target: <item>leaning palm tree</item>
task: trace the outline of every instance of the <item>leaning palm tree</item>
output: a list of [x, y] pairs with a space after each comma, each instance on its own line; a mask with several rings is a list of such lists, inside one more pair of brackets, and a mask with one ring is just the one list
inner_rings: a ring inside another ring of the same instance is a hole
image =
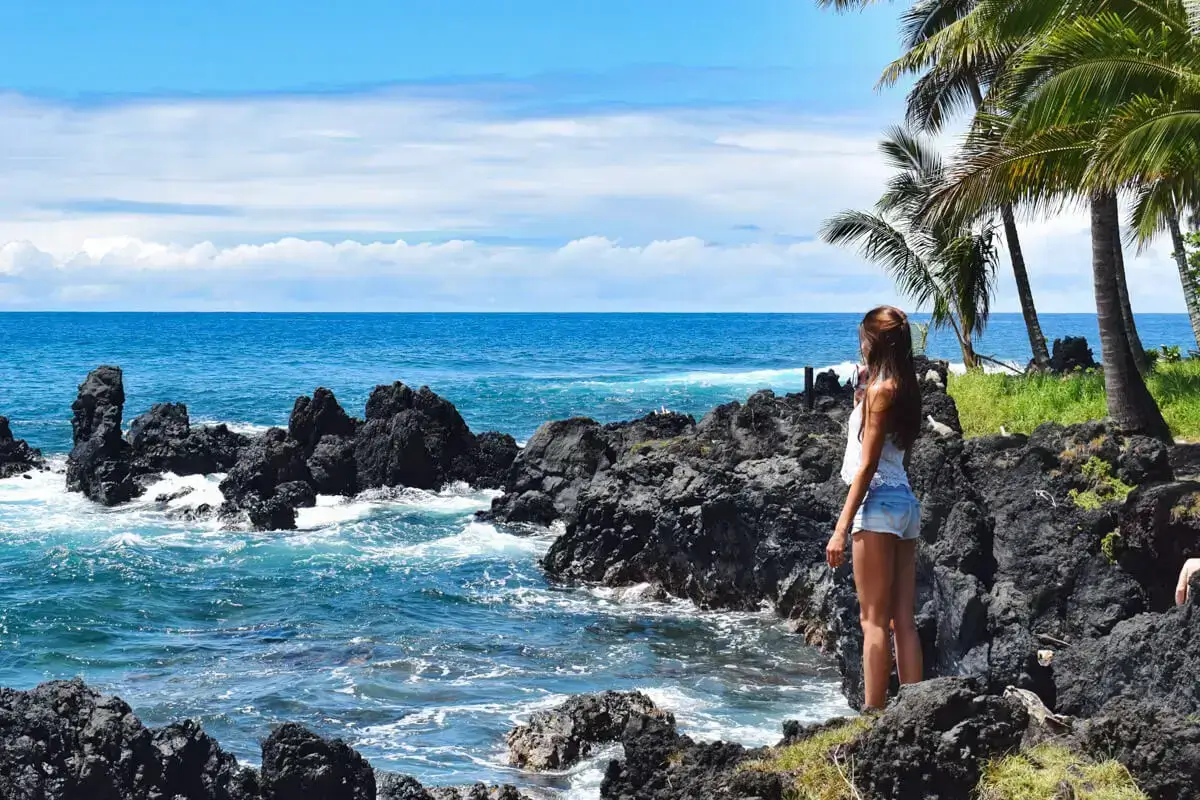
[[1170, 235], [1172, 246], [1172, 256], [1176, 264], [1194, 339], [1200, 349], [1200, 288], [1188, 260], [1182, 221], [1188, 208], [1200, 208], [1200, 176], [1193, 174], [1191, 166], [1200, 160], [1200, 152], [1194, 159], [1180, 166], [1178, 171], [1136, 187], [1137, 196], [1131, 212], [1129, 226], [1139, 251], [1144, 251], [1152, 241], [1164, 232]]
[[990, 223], [976, 225], [929, 223], [921, 215], [945, 177], [944, 163], [934, 149], [904, 128], [892, 128], [880, 145], [884, 156], [898, 171], [873, 211], [842, 211], [823, 224], [820, 237], [829, 244], [855, 246], [864, 257], [880, 265], [894, 278], [900, 290], [919, 308], [929, 308], [933, 328], [951, 328], [959, 344], [965, 366], [971, 370], [981, 365], [973, 343], [986, 329], [994, 286], [996, 260], [995, 229]]
[[1003, 137], [973, 133], [964, 144], [962, 153], [943, 186], [933, 194], [927, 213], [939, 218], [955, 218], [992, 205], [998, 198], [1039, 213], [1055, 213], [1072, 206], [1084, 206], [1090, 210], [1092, 238], [1092, 272], [1109, 417], [1122, 429], [1165, 438], [1170, 437], [1168, 428], [1140, 373], [1121, 307], [1118, 263], [1117, 216], [1114, 191], [1101, 187], [1088, 188], [1086, 176], [1096, 148], [1097, 126], [1094, 122], [1047, 129], [1018, 136], [1011, 131], [1011, 120], [995, 118], [985, 124], [1004, 130]]
[[[980, 0], [980, 14], [992, 14], [1009, 26], [1018, 20], [1045, 25], [1013, 72], [1011, 95], [1022, 98], [1014, 127], [1016, 131], [1031, 131], [1084, 120], [1097, 120], [1097, 141], [1086, 177], [1087, 184], [1115, 192], [1131, 187], [1143, 193], [1156, 183], [1185, 184], [1193, 171], [1200, 128], [1200, 47], [1185, 0], [1043, 0], [1027, 9], [1027, 17], [1014, 16], [1013, 5], [1019, 8], [1029, 0], [1014, 0], [1001, 11], [995, 0]], [[1119, 233], [1119, 221], [1115, 221], [1117, 274], [1121, 308], [1140, 370], [1147, 371], [1128, 298]], [[1118, 220], [1116, 195], [1107, 198], [1112, 208], [1105, 219]], [[1058, 6], [1060, 13], [1045, 23], [1047, 9]]]
[[1049, 28], [1026, 62], [1027, 81], [1040, 85], [1037, 101], [1024, 108], [1022, 123], [1027, 129], [1085, 116], [1104, 120], [1093, 166], [1093, 180], [1106, 185], [1131, 187], [1137, 195], [1130, 226], [1142, 248], [1157, 234], [1169, 231], [1195, 338], [1200, 345], [1200, 307], [1195, 282], [1186, 262], [1180, 219], [1187, 207], [1195, 207], [1200, 147], [1200, 45], [1196, 21], [1200, 4], [1173, 0], [1140, 0], [1132, 6], [1110, 0], [1108, 10], [1061, 21]]
[[[901, 38], [905, 53], [886, 69], [878, 85], [889, 88], [906, 75], [918, 76], [907, 98], [907, 117], [909, 125], [928, 133], [939, 132], [947, 119], [963, 111], [980, 112], [984, 106], [984, 91], [1003, 76], [1020, 44], [978, 35], [972, 29], [970, 14], [977, 0], [919, 0], [901, 16]], [[1012, 204], [1000, 203], [996, 209], [1002, 221], [1016, 287], [1035, 367], [1047, 370], [1050, 360], [1046, 340], [1040, 325]]]

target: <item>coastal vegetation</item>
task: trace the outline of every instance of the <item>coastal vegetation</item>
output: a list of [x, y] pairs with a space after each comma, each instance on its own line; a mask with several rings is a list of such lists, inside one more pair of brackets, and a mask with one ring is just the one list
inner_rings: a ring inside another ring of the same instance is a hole
[[[1036, 218], [1075, 208], [1088, 208], [1091, 220], [1091, 266], [1102, 352], [1105, 412], [1120, 428], [1167, 439], [1171, 431], [1149, 382], [1151, 367], [1134, 323], [1125, 268], [1125, 240], [1142, 247], [1159, 235], [1169, 233], [1185, 299], [1200, 344], [1200, 317], [1194, 264], [1189, 263], [1184, 225], [1193, 224], [1200, 201], [1200, 177], [1195, 169], [1200, 149], [1200, 6], [1187, 0], [917, 0], [902, 18], [903, 55], [885, 71], [880, 83], [890, 86], [904, 76], [916, 76], [906, 109], [909, 124], [923, 130], [940, 130], [950, 116], [965, 111], [970, 117], [960, 148], [913, 223], [922, 231], [982, 224], [997, 216], [1003, 224], [1036, 366], [1043, 366], [1041, 336], [1016, 232], [1014, 213]], [[818, 0], [818, 4], [843, 10], [866, 5], [872, 0]], [[978, 308], [979, 332], [987, 322], [987, 307]], [[1121, 206], [1130, 210], [1123, 226]], [[900, 285], [919, 304], [919, 296]]]
[[1126, 768], [1116, 761], [1092, 762], [1057, 744], [1046, 743], [986, 764], [977, 792], [978, 800], [1024, 800], [1031, 798], [1073, 797], [1079, 800], [1146, 800], [1147, 795], [1138, 788]]
[[873, 211], [843, 211], [826, 222], [819, 235], [830, 244], [856, 245], [863, 256], [885, 268], [916, 305], [931, 308], [930, 324], [934, 329], [951, 328], [959, 344], [964, 364], [971, 370], [981, 365], [973, 344], [985, 328], [994, 286], [996, 253], [994, 225], [986, 220], [979, 223], [929, 220], [923, 216], [935, 190], [945, 182], [946, 169], [938, 152], [929, 142], [899, 126], [889, 131], [879, 147], [890, 165], [897, 170]]
[[[1021, 375], [975, 371], [950, 377], [947, 391], [956, 401], [964, 435], [974, 437], [999, 433], [1002, 429], [1012, 433], [1029, 433], [1044, 421], [1070, 425], [1104, 417], [1106, 410], [1105, 378], [1099, 371], [1089, 370], [1063, 376], [1039, 373]], [[1174, 437], [1191, 441], [1200, 441], [1200, 360], [1191, 359], [1172, 362], [1160, 359], [1146, 378], [1146, 385], [1159, 407]]]
[[[1095, 761], [1057, 741], [1048, 741], [985, 762], [973, 796], [980, 800], [1028, 800], [1032, 798], [1074, 797], [1080, 800], [1146, 800], [1147, 796], [1137, 785], [1127, 768], [1115, 760]], [[743, 763], [740, 769], [784, 775], [785, 800], [855, 800], [863, 797], [854, 782], [855, 765], [853, 751], [856, 741], [873, 726], [874, 718], [860, 717], [854, 719], [834, 722], [799, 740], [770, 749], [765, 757]]]
[[793, 743], [774, 748], [767, 757], [744, 764], [742, 769], [788, 774], [787, 800], [852, 800], [857, 793], [849, 773], [850, 767], [843, 751], [863, 733], [870, 728], [871, 717], [863, 716], [830, 724], [818, 732]]

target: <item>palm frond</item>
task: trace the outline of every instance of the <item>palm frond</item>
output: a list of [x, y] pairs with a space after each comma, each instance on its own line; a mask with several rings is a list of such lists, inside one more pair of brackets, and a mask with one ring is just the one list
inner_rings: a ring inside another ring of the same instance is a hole
[[1188, 154], [1195, 155], [1200, 137], [1200, 96], [1190, 96], [1178, 99], [1167, 99], [1139, 96], [1126, 103], [1104, 124], [1097, 142], [1095, 162], [1092, 169], [1094, 182], [1112, 186], [1152, 179], [1175, 172]]
[[1024, 53], [1011, 78], [1017, 95], [1027, 98], [1017, 116], [1018, 125], [1033, 128], [1073, 124], [1082, 120], [1102, 118], [1115, 106], [1138, 94], [1167, 96], [1200, 79], [1200, 56], [1190, 35], [1164, 29], [1138, 29], [1114, 14], [1102, 14], [1095, 17], [1077, 19], [1052, 30]]
[[955, 22], [965, 17], [974, 8], [975, 0], [919, 0], [900, 16], [901, 46], [909, 50], [926, 41]]
[[914, 84], [908, 95], [906, 105], [906, 123], [916, 129], [931, 132], [941, 131], [948, 120], [962, 113], [973, 109], [983, 101], [977, 77], [970, 73], [956, 73], [934, 67], [921, 76]]
[[826, 221], [819, 232], [820, 238], [828, 244], [855, 247], [862, 257], [883, 267], [897, 283], [897, 288], [919, 307], [931, 303], [939, 293], [940, 289], [925, 260], [918, 251], [919, 243], [910, 243], [905, 235], [882, 216], [858, 211], [843, 211]]
[[943, 171], [943, 163], [939, 152], [918, 136], [902, 126], [892, 126], [886, 130], [883, 138], [880, 143], [880, 149], [888, 163], [897, 171], [911, 171], [927, 177], [935, 177]]
[[1076, 202], [1085, 182], [1095, 139], [1094, 126], [1076, 126], [1051, 129], [1019, 138], [995, 135], [995, 131], [1006, 131], [1007, 119], [981, 116], [978, 124], [985, 130], [973, 132], [964, 143], [958, 159], [948, 172], [945, 183], [933, 194], [923, 216], [927, 219], [940, 219], [944, 224], [959, 223], [977, 217], [984, 211], [1006, 204], [1021, 208], [1029, 215], [1055, 213]]
[[1136, 10], [1139, 0], [978, 0], [977, 5], [971, 16], [981, 33], [999, 41], [1027, 41], [1043, 34], [1059, 24], [1076, 18], [1093, 16], [1107, 11], [1122, 14]]
[[1167, 223], [1170, 216], [1177, 213], [1176, 186], [1169, 180], [1164, 179], [1140, 184], [1135, 188], [1134, 201], [1131, 207], [1128, 225], [1128, 238], [1136, 247], [1139, 254], [1143, 253], [1152, 241], [1167, 229]]
[[979, 231], [963, 233], [949, 242], [940, 252], [936, 270], [939, 281], [957, 309], [963, 331], [973, 336], [981, 336], [985, 330], [995, 289], [995, 278], [998, 262], [995, 227], [989, 223]]
[[878, 0], [816, 0], [816, 3], [819, 8], [831, 8], [837, 11], [842, 12], [850, 10], [861, 9], [874, 4]]

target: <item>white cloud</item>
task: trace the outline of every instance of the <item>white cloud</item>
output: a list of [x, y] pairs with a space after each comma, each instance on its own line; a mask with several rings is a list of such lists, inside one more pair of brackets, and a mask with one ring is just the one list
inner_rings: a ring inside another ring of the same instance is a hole
[[[643, 246], [625, 246], [599, 236], [575, 240], [557, 248], [495, 245], [459, 240], [439, 244], [349, 240], [333, 243], [295, 238], [220, 248], [208, 241], [189, 246], [169, 245], [125, 237], [85, 241], [77, 251], [56, 255], [26, 243], [8, 245], [0, 255], [0, 296], [10, 287], [6, 305], [19, 308], [108, 308], [189, 310], [216, 307], [246, 310], [326, 308], [340, 310], [706, 310], [716, 307], [734, 310], [826, 310], [836, 301], [855, 307], [892, 297], [889, 281], [840, 252], [826, 248], [775, 244], [711, 245], [697, 238], [655, 241]], [[836, 278], [821, 274], [836, 264]]]
[[[643, 110], [514, 117], [482, 102], [384, 93], [375, 95], [151, 100], [75, 106], [0, 95], [0, 308], [276, 308], [531, 309], [851, 310], [892, 297], [890, 282], [852, 255], [808, 241], [825, 217], [842, 208], [870, 206], [888, 173], [875, 151], [880, 124], [753, 110]], [[1044, 311], [1087, 311], [1092, 305], [1086, 218], [1069, 215], [1023, 228], [1029, 265]], [[1129, 264], [1137, 309], [1180, 311], [1179, 285], [1165, 247]], [[996, 308], [1015, 310], [1015, 296], [1006, 280]]]

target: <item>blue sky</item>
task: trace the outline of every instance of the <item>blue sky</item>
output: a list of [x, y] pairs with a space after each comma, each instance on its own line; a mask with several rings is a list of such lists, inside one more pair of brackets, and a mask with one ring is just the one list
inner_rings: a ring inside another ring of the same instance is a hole
[[802, 100], [809, 109], [845, 110], [848, 100], [859, 107], [871, 101], [871, 84], [894, 47], [894, 11], [884, 8], [840, 18], [797, 0], [461, 0], [317, 2], [313, 0], [212, 0], [69, 2], [44, 1], [6, 4], [0, 12], [0, 46], [5, 54], [2, 72], [6, 89], [63, 98], [103, 95], [239, 93], [337, 91], [407, 82], [447, 83], [537, 80], [557, 83], [570, 94], [577, 79], [584, 94], [611, 101], [642, 100], [675, 102], [670, 85], [645, 84], [638, 77], [650, 68], [700, 72], [681, 80], [698, 82], [702, 100]]
[[[874, 149], [881, 129], [900, 118], [902, 91], [876, 93], [874, 79], [895, 53], [895, 6], [838, 16], [806, 0], [559, 0], [534, 0], [162, 2], [45, 0], [0, 5], [0, 309], [687, 310], [851, 311], [894, 296], [890, 281], [852, 255], [813, 241], [822, 220], [841, 208], [870, 206], [887, 176]], [[1086, 220], [1070, 215], [1029, 225], [1026, 247], [1040, 301], [1047, 310], [1087, 310]], [[1176, 310], [1179, 295], [1161, 252], [1133, 262], [1138, 310]], [[1011, 287], [1004, 283], [996, 307], [1015, 309]]]

